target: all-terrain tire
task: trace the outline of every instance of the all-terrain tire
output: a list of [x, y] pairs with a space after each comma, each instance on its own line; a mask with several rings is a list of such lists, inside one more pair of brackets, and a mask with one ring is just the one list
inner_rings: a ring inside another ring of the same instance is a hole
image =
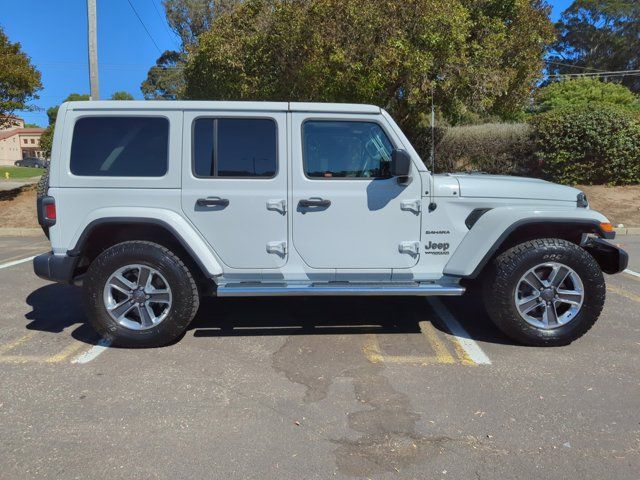
[[39, 180], [36, 187], [37, 199], [47, 195], [49, 186], [49, 166], [47, 166], [44, 171]]
[[[37, 184], [36, 189], [37, 199], [45, 196], [48, 194], [49, 184], [49, 166], [47, 166], [44, 172], [40, 178]], [[49, 227], [41, 226], [42, 229], [46, 237], [49, 238]]]
[[[544, 238], [525, 242], [515, 246], [496, 257], [490, 266], [484, 281], [483, 298], [486, 309], [494, 324], [509, 337], [524, 344], [536, 346], [560, 346], [569, 344], [586, 333], [594, 324], [600, 315], [605, 301], [606, 287], [602, 272], [596, 260], [587, 252], [577, 245], [566, 240], [553, 238]], [[520, 315], [515, 301], [516, 289], [521, 278], [529, 269], [546, 262], [555, 262], [568, 266], [579, 276], [584, 288], [584, 297], [582, 305], [576, 316], [566, 324], [551, 329], [539, 328], [529, 323]]]
[[[156, 243], [145, 241], [127, 241], [113, 246], [98, 255], [91, 264], [83, 281], [85, 302], [90, 323], [101, 336], [116, 345], [127, 347], [154, 347], [166, 345], [176, 340], [183, 334], [199, 308], [199, 292], [192, 273], [179, 257], [168, 249]], [[162, 321], [150, 328], [138, 330], [127, 327], [118, 322], [108, 313], [104, 298], [105, 286], [112, 274], [127, 265], [144, 265], [156, 270], [165, 278], [171, 293], [171, 302], [168, 313]]]

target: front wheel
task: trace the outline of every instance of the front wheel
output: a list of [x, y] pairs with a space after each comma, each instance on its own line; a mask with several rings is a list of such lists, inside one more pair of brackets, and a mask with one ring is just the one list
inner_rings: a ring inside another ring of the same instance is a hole
[[139, 241], [128, 241], [113, 246], [100, 254], [90, 265], [84, 282], [86, 304], [91, 324], [100, 335], [118, 345], [129, 347], [149, 347], [165, 345], [177, 339], [186, 329], [198, 310], [199, 302], [198, 289], [191, 273], [181, 259], [165, 247], [151, 242]]
[[593, 325], [598, 318], [604, 305], [606, 289], [604, 278], [598, 264], [590, 254], [575, 244], [561, 239], [548, 238], [528, 241], [511, 248], [494, 259], [485, 281], [483, 295], [486, 308], [493, 322], [508, 336], [522, 343], [537, 346], [555, 346], [566, 345], [585, 334]]

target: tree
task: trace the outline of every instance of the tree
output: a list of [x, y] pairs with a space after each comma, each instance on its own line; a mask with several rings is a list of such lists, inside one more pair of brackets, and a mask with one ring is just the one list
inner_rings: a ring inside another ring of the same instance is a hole
[[165, 51], [156, 62], [156, 65], [149, 70], [147, 78], [141, 85], [141, 91], [146, 99], [162, 99], [173, 100], [182, 97], [184, 89], [184, 75], [182, 70], [184, 65], [184, 54], [173, 51]]
[[[49, 124], [41, 136], [40, 141], [40, 148], [43, 150], [46, 157], [50, 157], [53, 139], [55, 124], [57, 118], [57, 114], [59, 109], [59, 105], [48, 108], [47, 113]], [[91, 95], [85, 94], [71, 93], [63, 102], [74, 101], [88, 101]]]
[[32, 65], [29, 57], [22, 51], [20, 43], [12, 43], [0, 27], [0, 128], [10, 121], [7, 117], [11, 115], [17, 110], [29, 110], [34, 109], [27, 103], [31, 100], [38, 98], [36, 92], [42, 88], [40, 72]]
[[596, 103], [601, 104], [612, 104], [631, 109], [640, 109], [640, 99], [626, 87], [619, 84], [607, 82], [592, 78], [580, 78], [576, 79], [554, 82], [542, 88], [536, 93], [535, 112], [543, 112], [559, 108], [584, 106]]
[[25, 128], [38, 128], [40, 127], [36, 124], [32, 123], [25, 123]]
[[191, 50], [185, 70], [186, 96], [193, 99], [228, 99], [322, 101], [372, 103], [387, 108], [423, 152], [433, 87], [440, 116], [452, 123], [463, 123], [494, 115], [504, 118], [516, 117], [526, 104], [542, 68], [541, 58], [545, 44], [552, 40], [552, 30], [547, 9], [542, 2], [527, 0], [406, 0], [402, 2], [391, 0], [247, 0], [230, 12], [215, 19], [211, 29], [199, 37], [198, 45]]
[[184, 75], [182, 69], [184, 65], [187, 52], [196, 45], [201, 34], [210, 29], [216, 16], [226, 13], [232, 10], [242, 0], [164, 0], [163, 2], [168, 24], [180, 40], [180, 47], [176, 50], [167, 50], [157, 59], [156, 64], [149, 70], [147, 78], [141, 85], [141, 90], [146, 99], [176, 99], [182, 96], [184, 88]]
[[[90, 94], [84, 94], [72, 93], [62, 102], [77, 101], [86, 101], [90, 100]], [[49, 125], [55, 124], [59, 107], [59, 105], [51, 107], [46, 112], [48, 117]]]
[[129, 93], [125, 91], [117, 91], [112, 94], [110, 99], [113, 100], [134, 100], [134, 97]]
[[[563, 13], [556, 27], [558, 31], [558, 40], [553, 46], [549, 58], [552, 73], [574, 73], [603, 71], [640, 70], [640, 2], [636, 0], [576, 0]], [[636, 93], [640, 93], [640, 76], [636, 75], [610, 76], [609, 79], [620, 82]]]

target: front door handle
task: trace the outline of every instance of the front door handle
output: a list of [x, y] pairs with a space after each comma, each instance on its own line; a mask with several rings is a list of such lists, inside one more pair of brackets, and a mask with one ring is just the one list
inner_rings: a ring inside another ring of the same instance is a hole
[[206, 198], [201, 198], [196, 201], [196, 205], [200, 207], [220, 206], [225, 207], [229, 205], [229, 200], [224, 198], [216, 197], [208, 197]]
[[322, 207], [326, 208], [331, 205], [331, 201], [327, 199], [317, 198], [312, 198], [308, 199], [303, 199], [299, 201], [298, 206], [303, 208], [314, 207]]

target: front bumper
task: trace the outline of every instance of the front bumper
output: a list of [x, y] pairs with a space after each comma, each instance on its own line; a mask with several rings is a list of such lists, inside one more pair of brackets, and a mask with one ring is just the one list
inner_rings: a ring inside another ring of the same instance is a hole
[[600, 266], [603, 272], [610, 274], [618, 273], [624, 271], [628, 265], [628, 255], [626, 251], [600, 238], [594, 237], [589, 237], [582, 243], [582, 247], [594, 257]]
[[33, 263], [34, 273], [39, 277], [47, 280], [64, 283], [72, 283], [78, 259], [78, 257], [73, 257], [66, 255], [54, 255], [52, 251], [35, 257]]

